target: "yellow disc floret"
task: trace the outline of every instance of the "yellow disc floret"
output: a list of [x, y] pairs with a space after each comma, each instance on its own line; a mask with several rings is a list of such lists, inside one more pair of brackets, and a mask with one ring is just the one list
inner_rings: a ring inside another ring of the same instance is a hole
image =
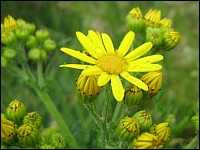
[[98, 59], [96, 65], [97, 63], [97, 66], [101, 68], [101, 69], [109, 74], [114, 74], [118, 75], [119, 74], [123, 71], [128, 67], [128, 64], [125, 58], [119, 53], [115, 52], [116, 53], [109, 53], [105, 55]]

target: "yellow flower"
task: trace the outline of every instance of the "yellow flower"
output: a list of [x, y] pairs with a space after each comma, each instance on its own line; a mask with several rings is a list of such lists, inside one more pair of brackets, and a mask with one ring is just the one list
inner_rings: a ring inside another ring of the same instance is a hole
[[114, 96], [117, 101], [121, 101], [124, 96], [124, 91], [125, 91], [123, 87], [119, 76], [123, 77], [123, 78], [142, 89], [146, 91], [148, 90], [147, 85], [140, 80], [130, 74], [129, 72], [146, 72], [159, 70], [163, 67], [158, 64], [151, 64], [151, 63], [159, 61], [163, 59], [163, 55], [153, 55], [138, 59], [140, 57], [151, 50], [152, 44], [153, 43], [149, 42], [145, 43], [129, 53], [130, 54], [126, 54], [131, 46], [135, 36], [134, 32], [130, 31], [126, 34], [118, 49], [119, 50], [115, 50], [111, 39], [107, 34], [103, 33], [101, 34], [102, 38], [102, 42], [98, 35], [93, 30], [89, 30], [90, 39], [81, 32], [76, 32], [77, 37], [78, 39], [85, 49], [91, 56], [91, 57], [78, 51], [68, 48], [64, 47], [60, 50], [71, 56], [88, 63], [92, 65], [76, 64], [68, 64], [60, 65], [60, 67], [67, 67], [79, 69], [83, 69], [82, 74], [86, 76], [95, 75], [99, 75], [98, 81], [98, 86], [102, 86], [106, 84], [111, 80], [112, 91]]

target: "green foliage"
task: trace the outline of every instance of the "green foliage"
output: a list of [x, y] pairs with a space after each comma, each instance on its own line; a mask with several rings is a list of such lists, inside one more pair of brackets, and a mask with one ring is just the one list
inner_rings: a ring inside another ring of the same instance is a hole
[[[164, 59], [161, 63], [163, 67], [163, 85], [161, 91], [150, 101], [139, 107], [134, 109], [134, 111], [140, 110], [145, 108], [152, 116], [155, 122], [162, 122], [167, 118], [168, 114], [173, 114], [175, 118], [176, 122], [171, 128], [172, 135], [167, 148], [181, 148], [182, 143], [189, 143], [195, 135], [195, 131], [190, 118], [195, 115], [194, 108], [197, 104], [198, 99], [199, 75], [199, 13], [199, 1], [164, 2], [154, 1], [149, 2], [145, 1], [90, 1], [86, 2], [72, 1], [55, 1], [51, 2], [39, 1], [26, 1], [22, 2], [4, 1], [1, 4], [1, 16], [3, 18], [9, 14], [15, 18], [21, 18], [30, 23], [35, 23], [37, 28], [48, 30], [50, 38], [56, 41], [57, 47], [54, 54], [50, 54], [51, 60], [51, 65], [44, 63], [45, 70], [44, 75], [48, 76], [47, 90], [57, 108], [69, 126], [72, 133], [81, 148], [99, 148], [97, 139], [95, 137], [98, 132], [94, 129], [93, 117], [84, 108], [76, 96], [75, 79], [78, 78], [80, 71], [72, 69], [60, 69], [59, 67], [63, 62], [78, 63], [78, 60], [64, 54], [59, 50], [61, 46], [72, 47], [76, 49], [82, 50], [81, 45], [75, 37], [75, 32], [80, 31], [86, 34], [89, 29], [97, 30], [109, 34], [113, 40], [114, 47], [118, 47], [123, 37], [127, 32], [126, 21], [126, 17], [129, 11], [134, 7], [140, 7], [143, 15], [148, 12], [149, 8], [156, 9], [160, 9], [165, 17], [170, 18], [173, 22], [172, 26], [179, 32], [182, 37], [181, 41], [176, 48], [169, 52], [163, 53]], [[30, 112], [37, 110], [43, 119], [43, 127], [45, 128], [54, 125], [54, 120], [38, 97], [35, 91], [5, 68], [1, 68], [1, 113], [5, 112], [7, 106], [12, 99], [18, 99], [24, 103]], [[103, 105], [102, 99], [106, 97], [100, 93], [97, 99], [97, 106]], [[36, 75], [36, 65], [30, 61], [29, 64]]]

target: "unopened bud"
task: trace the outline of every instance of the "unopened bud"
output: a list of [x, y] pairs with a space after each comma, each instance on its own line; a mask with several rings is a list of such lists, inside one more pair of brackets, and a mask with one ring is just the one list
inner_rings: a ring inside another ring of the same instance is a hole
[[139, 7], [135, 7], [137, 8], [133, 8], [129, 13], [126, 18], [126, 22], [128, 29], [134, 32], [138, 32], [143, 30], [144, 28], [144, 22], [142, 14]]
[[66, 141], [64, 137], [59, 133], [55, 133], [57, 134], [53, 134], [50, 138], [49, 141], [50, 145], [58, 149], [62, 149], [66, 148]]
[[36, 127], [36, 126], [28, 124], [24, 124], [18, 128], [17, 133], [17, 137], [19, 142], [23, 147], [34, 146], [35, 146], [39, 137], [39, 131]]
[[118, 134], [121, 140], [125, 141], [129, 141], [136, 137], [140, 132], [140, 126], [137, 120], [133, 117], [125, 117], [121, 119], [119, 123], [117, 128]]
[[15, 49], [9, 48], [7, 47], [2, 48], [4, 49], [4, 51], [2, 55], [4, 57], [7, 59], [14, 59], [16, 57], [17, 53]]
[[151, 115], [146, 113], [146, 110], [142, 110], [138, 112], [133, 115], [134, 118], [137, 119], [140, 126], [140, 131], [143, 132], [148, 130], [152, 125], [152, 119]]
[[28, 56], [31, 60], [36, 61], [37, 61], [41, 59], [41, 50], [38, 48], [34, 48], [29, 51]]
[[5, 118], [6, 117], [1, 117], [1, 138], [2, 142], [10, 145], [14, 144], [16, 140], [16, 128], [15, 124], [11, 121]]
[[156, 136], [147, 132], [145, 132], [143, 133], [133, 140], [133, 142], [131, 142], [130, 147], [130, 148], [139, 149], [160, 149], [164, 146], [160, 143], [160, 139], [159, 141], [158, 136]]
[[81, 102], [85, 103], [89, 103], [93, 101], [97, 96], [100, 92], [101, 91], [101, 87], [97, 85], [98, 76], [93, 75], [91, 76], [85, 76], [81, 74], [77, 80], [76, 83], [76, 89], [77, 95]]
[[161, 142], [161, 144], [165, 144], [170, 138], [170, 132], [169, 123], [167, 122], [163, 122], [165, 123], [158, 123], [153, 126], [149, 129], [149, 133], [153, 134], [157, 136], [158, 136], [158, 138]]
[[124, 97], [124, 101], [125, 105], [130, 106], [137, 106], [141, 104], [142, 102], [143, 95], [142, 91], [143, 90], [138, 87], [134, 85], [126, 89]]
[[35, 126], [39, 129], [41, 125], [42, 121], [42, 117], [35, 111], [33, 112], [31, 112], [26, 115], [23, 120], [23, 124], [27, 123], [28, 124], [34, 125]]
[[21, 102], [17, 100], [13, 100], [13, 102], [12, 100], [6, 110], [6, 115], [8, 116], [9, 120], [11, 120], [15, 123], [19, 125], [22, 124], [22, 121], [27, 112], [25, 105]]

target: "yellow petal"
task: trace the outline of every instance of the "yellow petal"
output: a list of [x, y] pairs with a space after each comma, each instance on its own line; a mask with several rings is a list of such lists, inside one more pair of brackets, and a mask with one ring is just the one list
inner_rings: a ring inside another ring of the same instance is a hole
[[95, 75], [99, 75], [103, 73], [103, 72], [99, 67], [95, 66], [89, 66], [83, 70], [82, 73], [82, 74], [86, 76]]
[[90, 66], [88, 65], [74, 64], [66, 64], [58, 66], [61, 67], [66, 67], [78, 69], [84, 69]]
[[122, 101], [124, 96], [124, 91], [125, 91], [120, 80], [119, 76], [117, 75], [111, 75], [111, 82], [112, 90], [114, 97], [117, 101]]
[[129, 62], [129, 65], [136, 64], [147, 64], [155, 62], [157, 62], [163, 59], [163, 56], [161, 55], [153, 55], [145, 57]]
[[104, 43], [105, 47], [108, 53], [109, 52], [114, 53], [114, 48], [111, 38], [109, 37], [110, 36], [104, 33], [102, 33], [102, 39]]
[[125, 36], [122, 42], [119, 47], [118, 52], [122, 54], [123, 56], [127, 53], [131, 46], [135, 36], [134, 32], [130, 31], [125, 35]]
[[129, 62], [138, 58], [148, 52], [152, 47], [152, 43], [151, 42], [147, 42], [145, 43], [134, 50], [125, 56], [125, 59], [126, 57], [128, 62]]
[[80, 53], [80, 51], [78, 51], [71, 49], [63, 47], [62, 49], [61, 47], [61, 51], [62, 51], [71, 56], [83, 61], [91, 64], [95, 64], [96, 60], [86, 55], [87, 54]]
[[120, 74], [124, 79], [125, 79], [131, 83], [142, 89], [146, 91], [148, 90], [148, 86], [143, 82], [135, 77], [131, 76], [128, 72], [125, 71]]
[[129, 72], [145, 72], [156, 71], [162, 69], [162, 66], [158, 64], [133, 64], [129, 65], [129, 66], [127, 70]]
[[109, 81], [111, 78], [111, 76], [105, 72], [104, 72], [99, 76], [98, 81], [98, 86], [102, 86], [109, 82]]
[[95, 58], [99, 58], [98, 57], [95, 51], [94, 51], [96, 47], [84, 34], [80, 32], [76, 32], [76, 35], [79, 41], [90, 55], [91, 55]]
[[102, 54], [106, 54], [106, 51], [100, 38], [102, 38], [98, 36], [97, 33], [96, 34], [93, 30], [89, 30], [89, 35], [91, 39], [91, 40], [96, 47], [100, 48]]

